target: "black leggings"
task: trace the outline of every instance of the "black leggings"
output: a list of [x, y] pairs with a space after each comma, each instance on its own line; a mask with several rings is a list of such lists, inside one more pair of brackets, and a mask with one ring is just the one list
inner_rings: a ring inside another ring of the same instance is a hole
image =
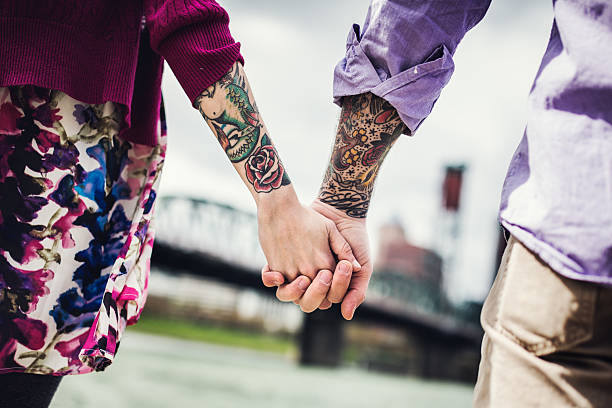
[[0, 374], [0, 408], [47, 408], [49, 405], [58, 387], [62, 377], [56, 376], [32, 374], [20, 373], [10, 373], [6, 374]]

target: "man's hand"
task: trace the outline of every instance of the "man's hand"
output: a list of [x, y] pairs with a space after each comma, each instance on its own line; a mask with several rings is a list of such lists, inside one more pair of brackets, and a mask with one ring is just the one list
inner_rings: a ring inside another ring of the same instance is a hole
[[[315, 289], [306, 288], [306, 281], [302, 280], [287, 284], [274, 265], [262, 271], [262, 279], [267, 286], [279, 286], [277, 297], [282, 300], [292, 300], [301, 306], [303, 311], [312, 311], [318, 307], [322, 309], [329, 308], [332, 303], [342, 302], [341, 310], [344, 317], [348, 320], [352, 319], [355, 310], [364, 300], [373, 267], [371, 262], [365, 221], [375, 181], [381, 166], [388, 152], [399, 136], [406, 129], [394, 107], [387, 101], [370, 93], [346, 97], [342, 99], [342, 109], [330, 162], [321, 186], [318, 198], [312, 204], [311, 208], [333, 222], [352, 249], [353, 253], [361, 265], [361, 269], [348, 276], [343, 262], [338, 263], [330, 282], [329, 270], [322, 271], [311, 284]], [[329, 287], [327, 295], [323, 295], [325, 284]], [[350, 278], [350, 284], [345, 284]]]
[[343, 317], [348, 320], [351, 320], [357, 307], [361, 305], [365, 299], [366, 293], [373, 270], [373, 266], [370, 254], [369, 243], [365, 219], [350, 217], [345, 213], [335, 208], [316, 199], [310, 206], [316, 211], [334, 222], [339, 231], [347, 241], [351, 247], [354, 255], [361, 266], [359, 270], [353, 272], [348, 287], [348, 291], [341, 296], [330, 291], [327, 298], [330, 303], [338, 303], [342, 302], [341, 309]]
[[321, 271], [311, 283], [307, 277], [300, 277], [292, 282], [286, 284], [283, 275], [267, 266], [262, 271], [262, 280], [267, 287], [278, 286], [277, 297], [282, 301], [292, 301], [299, 305], [303, 311], [308, 312], [314, 311], [318, 307], [325, 309], [330, 308], [332, 303], [342, 303], [341, 310], [343, 317], [348, 320], [352, 319], [356, 308], [364, 301], [373, 267], [370, 255], [368, 238], [364, 219], [351, 217], [327, 204], [320, 202], [317, 198], [310, 207], [333, 222], [350, 246], [361, 267], [358, 271], [352, 272], [350, 263], [343, 261], [339, 262], [332, 277], [328, 270]]

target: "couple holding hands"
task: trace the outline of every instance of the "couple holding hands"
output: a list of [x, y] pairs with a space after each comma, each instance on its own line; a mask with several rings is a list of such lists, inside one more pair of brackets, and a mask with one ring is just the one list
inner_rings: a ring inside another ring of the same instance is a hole
[[332, 307], [332, 303], [342, 302], [341, 310], [345, 319], [351, 319], [356, 309], [364, 300], [372, 269], [365, 220], [375, 179], [386, 154], [405, 128], [396, 110], [387, 101], [370, 93], [344, 97], [337, 133], [330, 162], [322, 183], [319, 195], [308, 208], [299, 202], [287, 173], [258, 111], [241, 64], [237, 62], [223, 78], [208, 88], [196, 99], [195, 103], [252, 195], [257, 205], [259, 240], [268, 262], [262, 271], [262, 280], [266, 286], [278, 286], [277, 297], [284, 301], [294, 301], [305, 312]]
[[[342, 107], [330, 161], [317, 198], [309, 207], [301, 205], [257, 107], [243, 68], [240, 46], [229, 34], [227, 12], [215, 0], [7, 0], [0, 3], [0, 407], [47, 407], [63, 375], [101, 371], [113, 361], [126, 326], [137, 322], [145, 302], [154, 232], [151, 222], [166, 148], [166, 132], [160, 83], [165, 59], [195, 107], [199, 110], [257, 203], [260, 242], [269, 264], [261, 272], [265, 286], [278, 286], [278, 299], [295, 302], [306, 312], [340, 303], [343, 317], [350, 320], [365, 297], [372, 269], [365, 220], [376, 178], [387, 153], [401, 134], [412, 135], [432, 109], [454, 70], [453, 56], [462, 37], [484, 17], [491, 0], [372, 0], [363, 29], [355, 24], [349, 31], [346, 54], [334, 69], [334, 101]], [[553, 0], [554, 17], [549, 43], [529, 96], [528, 126], [511, 162], [501, 195], [500, 222], [511, 234], [495, 284], [485, 304], [481, 320], [485, 333], [474, 405], [481, 407], [549, 406], [608, 407], [612, 402], [609, 385], [612, 380], [612, 236], [612, 164], [612, 97], [612, 2], [589, 0]]]

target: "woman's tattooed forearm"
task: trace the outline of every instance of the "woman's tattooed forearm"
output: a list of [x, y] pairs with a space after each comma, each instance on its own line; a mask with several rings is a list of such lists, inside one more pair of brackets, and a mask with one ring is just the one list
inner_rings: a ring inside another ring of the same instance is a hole
[[245, 169], [246, 179], [252, 184], [256, 192], [269, 192], [282, 186], [290, 184], [290, 181], [276, 150], [269, 140], [268, 136], [264, 134], [261, 140], [261, 144], [256, 148], [255, 152], [246, 158]]
[[194, 103], [215, 134], [220, 144], [233, 164], [244, 163], [245, 176], [256, 192], [268, 192], [291, 183], [275, 148], [266, 133], [265, 126], [262, 122], [250, 88], [241, 65], [237, 62], [221, 79], [201, 93], [196, 99]]
[[341, 115], [331, 159], [319, 195], [320, 200], [341, 210], [351, 217], [362, 218], [366, 216], [375, 180], [381, 165], [387, 153], [404, 129], [404, 125], [394, 107], [381, 98], [368, 93], [344, 98]]
[[233, 68], [218, 81], [202, 92], [195, 102], [202, 115], [214, 132], [219, 142], [232, 162], [239, 162], [247, 158], [259, 141], [262, 126], [257, 110], [251, 102], [249, 87], [239, 64], [235, 64]]

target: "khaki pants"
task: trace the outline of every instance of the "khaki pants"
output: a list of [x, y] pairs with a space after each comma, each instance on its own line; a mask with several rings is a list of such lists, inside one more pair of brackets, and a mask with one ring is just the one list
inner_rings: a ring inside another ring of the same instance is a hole
[[482, 357], [475, 393], [475, 407], [552, 407], [612, 407], [612, 288], [568, 279], [556, 273], [515, 239], [511, 237], [505, 251], [497, 278], [485, 303], [481, 318], [485, 334], [482, 346]]

